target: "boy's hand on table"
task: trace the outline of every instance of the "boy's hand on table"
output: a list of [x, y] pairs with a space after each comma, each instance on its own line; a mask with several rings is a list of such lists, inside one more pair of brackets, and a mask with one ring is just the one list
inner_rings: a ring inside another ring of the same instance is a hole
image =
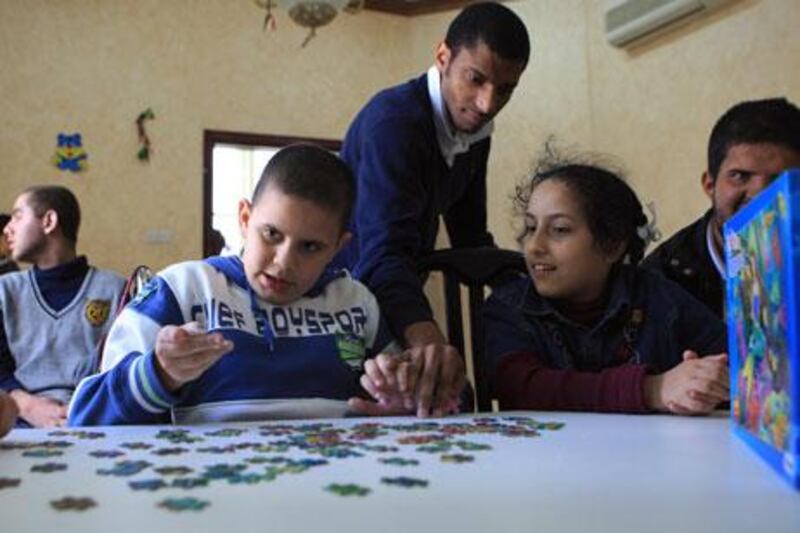
[[32, 426], [37, 428], [54, 427], [59, 427], [65, 425], [67, 414], [67, 407], [57, 400], [47, 397], [34, 395], [20, 389], [9, 392], [17, 406], [19, 411], [19, 416]]
[[225, 338], [219, 333], [207, 333], [196, 321], [179, 326], [165, 326], [159, 331], [156, 341], [155, 351], [157, 371], [165, 387], [172, 393], [185, 384], [198, 378], [220, 358], [233, 349], [233, 343]]
[[713, 411], [719, 403], [729, 400], [728, 354], [724, 353], [700, 358], [696, 352], [687, 349], [683, 354], [683, 362], [665, 373], [655, 376], [649, 376], [645, 381], [645, 402], [653, 409], [684, 415], [694, 415], [707, 414]]

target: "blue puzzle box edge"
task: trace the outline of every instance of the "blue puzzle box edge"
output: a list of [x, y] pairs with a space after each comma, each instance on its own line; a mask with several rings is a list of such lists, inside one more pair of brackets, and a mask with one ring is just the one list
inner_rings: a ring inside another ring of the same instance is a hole
[[[798, 307], [800, 274], [800, 168], [783, 172], [774, 182], [727, 221], [724, 227], [725, 252], [728, 271], [726, 278], [726, 299], [728, 336], [730, 363], [731, 426], [733, 433], [747, 444], [794, 487], [800, 490], [800, 465], [798, 461], [800, 454], [800, 345], [800, 311]], [[747, 227], [775, 205], [782, 194], [785, 200], [786, 219], [778, 219], [781, 253], [784, 263], [780, 273], [785, 291], [782, 296], [787, 311], [786, 342], [788, 358], [788, 395], [789, 399], [787, 439], [784, 450], [780, 450], [741, 424], [734, 408], [734, 399], [738, 397], [738, 380], [743, 356], [740, 352], [737, 340], [738, 323], [730, 310], [735, 298], [734, 292], [738, 286], [737, 270], [741, 264], [741, 258], [737, 258], [729, 240]]]

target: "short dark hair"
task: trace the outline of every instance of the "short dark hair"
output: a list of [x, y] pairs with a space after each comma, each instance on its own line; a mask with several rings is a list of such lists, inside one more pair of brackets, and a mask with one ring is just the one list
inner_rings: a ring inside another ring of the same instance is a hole
[[491, 51], [506, 60], [520, 62], [526, 65], [530, 55], [530, 43], [527, 30], [521, 19], [510, 9], [498, 3], [492, 2], [481, 2], [469, 6], [462, 10], [451, 23], [446, 33], [445, 42], [455, 56], [462, 47], [473, 48], [480, 42], [485, 43]]
[[[581, 155], [564, 155], [547, 142], [532, 174], [517, 186], [514, 198], [515, 213], [522, 216], [526, 213], [530, 197], [537, 186], [548, 180], [556, 180], [564, 184], [575, 194], [597, 246], [606, 253], [613, 253], [621, 242], [628, 244], [621, 258], [638, 265], [648, 244], [637, 231], [648, 222], [641, 203], [636, 194], [623, 178], [621, 169], [612, 169], [609, 163], [600, 162], [600, 157], [587, 154]], [[524, 233], [518, 237], [521, 243]]]
[[306, 143], [300, 143], [287, 146], [278, 151], [269, 161], [265, 167], [253, 193], [252, 202], [254, 206], [266, 188], [272, 185], [285, 194], [302, 198], [340, 215], [343, 230], [349, 222], [355, 200], [355, 181], [349, 168], [338, 156], [317, 145]]
[[36, 215], [41, 217], [49, 210], [55, 211], [58, 217], [58, 223], [64, 237], [74, 245], [76, 244], [81, 218], [81, 214], [78, 201], [74, 194], [66, 187], [54, 185], [46, 186], [31, 186], [22, 193], [28, 195], [28, 201]]
[[11, 219], [10, 215], [9, 215], [5, 213], [0, 213], [0, 232], [3, 232], [2, 231]]
[[732, 146], [743, 143], [750, 144], [768, 143], [783, 146], [800, 152], [800, 109], [783, 97], [743, 102], [736, 104], [723, 114], [712, 129], [708, 146], [708, 172], [715, 181], [722, 164]]

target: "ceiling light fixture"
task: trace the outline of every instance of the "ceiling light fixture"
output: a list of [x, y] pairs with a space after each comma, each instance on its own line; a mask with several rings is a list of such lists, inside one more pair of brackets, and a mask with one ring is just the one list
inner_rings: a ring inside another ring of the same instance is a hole
[[255, 4], [266, 11], [263, 26], [264, 30], [276, 30], [276, 21], [273, 10], [279, 7], [286, 9], [290, 18], [297, 24], [310, 30], [300, 47], [305, 47], [316, 34], [316, 28], [327, 25], [335, 18], [339, 11], [344, 11], [352, 14], [360, 11], [364, 5], [364, 0], [254, 0]]

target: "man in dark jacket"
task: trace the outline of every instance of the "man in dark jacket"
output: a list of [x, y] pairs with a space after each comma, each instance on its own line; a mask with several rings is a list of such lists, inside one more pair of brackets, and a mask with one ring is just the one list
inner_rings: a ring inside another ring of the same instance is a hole
[[701, 179], [703, 189], [713, 205], [702, 217], [679, 231], [644, 259], [641, 266], [659, 271], [668, 278], [680, 284], [719, 316], [723, 318], [724, 286], [724, 252], [722, 232], [723, 223], [768, 185], [785, 169], [800, 167], [800, 109], [783, 97], [762, 100], [742, 102], [729, 109], [716, 123], [711, 133], [708, 149], [708, 166]]

